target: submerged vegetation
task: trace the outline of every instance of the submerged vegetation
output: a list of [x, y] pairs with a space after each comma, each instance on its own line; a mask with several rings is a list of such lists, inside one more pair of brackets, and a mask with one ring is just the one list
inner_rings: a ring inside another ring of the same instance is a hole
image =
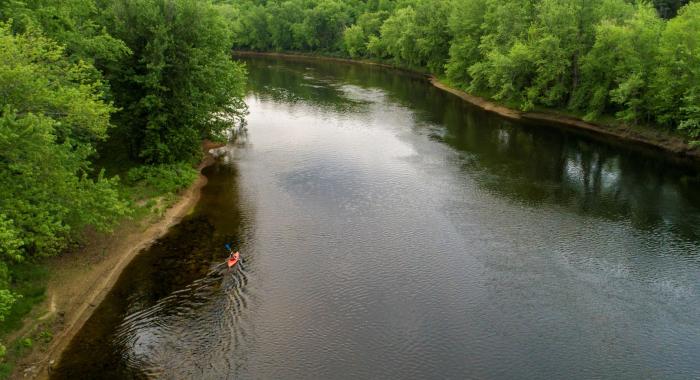
[[224, 16], [224, 7], [198, 0], [44, 0], [22, 1], [0, 1], [0, 171], [0, 320], [3, 334], [16, 327], [18, 318], [43, 296], [43, 290], [27, 285], [19, 269], [62, 251], [78, 240], [85, 228], [108, 231], [123, 218], [133, 216], [144, 200], [175, 192], [188, 186], [197, 177], [193, 166], [201, 157], [200, 142], [205, 138], [222, 139], [228, 127], [243, 116], [245, 109], [242, 98], [246, 75], [243, 66], [230, 59], [232, 34]]
[[369, 1], [307, 0], [260, 1], [230, 1], [238, 10], [231, 13], [235, 34], [235, 48], [265, 51], [303, 51], [387, 61], [400, 66], [427, 71], [446, 80], [453, 86], [526, 110], [542, 107], [564, 110], [594, 120], [611, 116], [626, 124], [646, 124], [665, 129], [683, 131], [691, 140], [700, 137], [700, 3], [680, 0], [657, 0], [653, 2], [622, 0], [377, 0]]

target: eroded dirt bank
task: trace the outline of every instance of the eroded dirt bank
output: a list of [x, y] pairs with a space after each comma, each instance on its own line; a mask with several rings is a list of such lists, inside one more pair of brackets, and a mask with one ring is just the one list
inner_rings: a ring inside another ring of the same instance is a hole
[[[37, 346], [15, 366], [12, 378], [24, 378], [47, 379], [50, 374], [51, 367], [59, 358], [72, 339], [90, 317], [95, 309], [109, 292], [126, 267], [140, 252], [148, 247], [192, 211], [200, 198], [202, 188], [207, 184], [207, 178], [200, 172], [206, 167], [214, 163], [216, 159], [209, 152], [198, 167], [199, 175], [196, 181], [180, 195], [178, 201], [164, 212], [159, 219], [141, 222], [125, 221], [111, 234], [94, 236], [80, 249], [53, 259], [50, 265], [51, 273], [47, 286], [47, 300], [37, 308], [40, 314], [33, 313], [18, 334], [23, 335], [40, 325], [42, 330], [50, 332], [53, 336], [48, 346]], [[217, 147], [216, 143], [204, 142], [203, 147], [207, 152]]]
[[451, 87], [431, 75], [428, 80], [436, 87], [453, 94], [468, 102], [488, 111], [493, 112], [508, 119], [524, 122], [536, 122], [568, 128], [581, 130], [627, 142], [659, 149], [676, 155], [694, 160], [700, 159], [700, 150], [692, 147], [679, 136], [674, 136], [655, 131], [651, 128], [636, 128], [620, 125], [604, 125], [588, 122], [574, 117], [552, 113], [538, 112], [525, 112], [512, 109], [482, 98]]

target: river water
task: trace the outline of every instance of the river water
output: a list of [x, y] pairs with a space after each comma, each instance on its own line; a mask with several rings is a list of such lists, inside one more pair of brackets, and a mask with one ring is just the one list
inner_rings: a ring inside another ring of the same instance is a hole
[[[293, 379], [370, 378], [700, 378], [700, 178], [696, 169], [677, 165], [653, 153], [629, 150], [557, 128], [514, 124], [472, 107], [410, 75], [381, 68], [338, 63], [246, 58], [250, 76], [248, 134], [226, 149], [220, 163], [205, 170], [209, 182], [195, 212], [130, 264], [115, 287], [71, 344], [53, 372], [53, 378]], [[223, 268], [224, 243], [231, 241], [242, 252], [243, 264], [229, 272]]]

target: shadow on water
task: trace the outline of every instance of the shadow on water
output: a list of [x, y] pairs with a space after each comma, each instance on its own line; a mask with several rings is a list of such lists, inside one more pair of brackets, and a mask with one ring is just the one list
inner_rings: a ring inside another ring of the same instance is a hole
[[[520, 378], [691, 378], [698, 370], [700, 270], [700, 204], [697, 169], [671, 164], [659, 155], [629, 150], [561, 129], [511, 123], [480, 110], [414, 76], [377, 67], [257, 58], [248, 60], [250, 142], [205, 171], [210, 180], [194, 213], [136, 259], [67, 350], [53, 378]], [[246, 261], [233, 273], [222, 272], [223, 243], [234, 240]]]
[[425, 79], [411, 74], [381, 67], [325, 61], [312, 62], [259, 57], [243, 60], [250, 68], [250, 86], [260, 98], [287, 103], [304, 102], [326, 110], [362, 114], [371, 106], [371, 93], [353, 94], [348, 85], [365, 89], [380, 89], [385, 101], [411, 110], [417, 119], [413, 121], [414, 132], [444, 143], [459, 152], [462, 167], [466, 174], [471, 174], [485, 190], [522, 204], [534, 206], [550, 204], [564, 207], [582, 215], [589, 215], [614, 220], [629, 220], [637, 229], [650, 231], [656, 228], [667, 228], [683, 240], [700, 241], [700, 194], [696, 191], [700, 183], [698, 164], [685, 162], [679, 166], [675, 157], [631, 144], [624, 145], [615, 141], [581, 132], [534, 124], [514, 123], [470, 105], [459, 98], [429, 85]]
[[[201, 321], [203, 329], [210, 323], [225, 324], [231, 336], [237, 336], [235, 320], [246, 306], [247, 267], [253, 259], [249, 256], [231, 270], [227, 269], [224, 262], [227, 253], [223, 247], [225, 242], [234, 242], [233, 247], [239, 247], [242, 242], [242, 216], [238, 207], [236, 171], [233, 166], [218, 163], [203, 170], [209, 181], [202, 191], [202, 196], [194, 212], [134, 259], [127, 267], [113, 288], [65, 351], [57, 367], [52, 370], [51, 379], [99, 378], [104, 379], [143, 378], [168, 375], [169, 371], [184, 365], [196, 372], [196, 354], [191, 355], [189, 363], [170, 363], [167, 354], [153, 351], [173, 344], [170, 339], [183, 339], [192, 333], [195, 338], [188, 341], [193, 352], [207, 352], [208, 340], [214, 338], [209, 334], [198, 332], [198, 327], [178, 325], [177, 321], [196, 316], [205, 316], [213, 321]], [[206, 311], [213, 308], [220, 311], [215, 314]]]

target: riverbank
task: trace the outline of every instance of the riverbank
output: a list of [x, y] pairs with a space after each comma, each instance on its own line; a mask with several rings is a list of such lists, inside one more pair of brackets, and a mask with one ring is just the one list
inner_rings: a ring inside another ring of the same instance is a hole
[[[187, 218], [144, 254], [138, 255], [66, 350], [55, 369], [55, 379], [156, 377], [173, 379], [298, 378], [310, 373], [329, 379], [340, 373], [353, 378], [462, 378], [466, 372], [480, 378], [547, 378], [569, 373], [591, 378], [692, 378], [700, 369], [692, 353], [700, 337], [700, 233], [695, 222], [700, 215], [697, 173], [648, 156], [556, 130], [506, 122], [420, 80], [390, 70], [328, 62], [246, 58], [249, 76], [247, 126], [250, 132], [222, 162], [204, 170], [209, 180], [193, 218]], [[233, 242], [242, 255], [244, 264], [229, 273], [221, 264], [224, 242]], [[429, 266], [406, 260], [406, 252], [430, 252]]]
[[244, 56], [275, 57], [289, 59], [311, 59], [334, 62], [358, 64], [386, 68], [406, 73], [416, 77], [429, 77], [429, 73], [390, 64], [366, 59], [352, 59], [311, 53], [297, 52], [268, 52], [246, 51], [233, 51], [233, 55]]
[[137, 222], [130, 220], [125, 221], [110, 234], [101, 234], [91, 233], [86, 244], [79, 249], [49, 260], [50, 274], [47, 286], [46, 301], [34, 308], [33, 312], [26, 318], [25, 327], [13, 334], [15, 339], [29, 335], [44, 337], [47, 344], [35, 344], [16, 364], [11, 378], [48, 378], [51, 366], [59, 359], [63, 351], [113, 286], [126, 266], [143, 250], [164, 234], [193, 210], [201, 195], [201, 189], [207, 184], [207, 179], [200, 171], [215, 162], [215, 158], [208, 152], [221, 145], [205, 141], [203, 148], [207, 154], [198, 167], [199, 174], [194, 183], [178, 195], [178, 199], [161, 216]]
[[242, 51], [234, 51], [234, 55], [245, 56], [275, 57], [289, 59], [310, 59], [368, 65], [397, 70], [425, 78], [435, 87], [459, 97], [463, 100], [486, 111], [494, 113], [504, 118], [521, 122], [551, 126], [583, 132], [593, 136], [622, 143], [630, 143], [638, 147], [670, 154], [674, 160], [700, 162], [700, 148], [691, 146], [681, 135], [647, 126], [629, 126], [621, 123], [607, 124], [585, 121], [574, 116], [552, 110], [546, 110], [534, 112], [526, 112], [514, 109], [485, 98], [473, 95], [444, 83], [438, 78], [430, 74], [393, 65], [369, 60], [360, 60], [306, 53], [289, 53]]

